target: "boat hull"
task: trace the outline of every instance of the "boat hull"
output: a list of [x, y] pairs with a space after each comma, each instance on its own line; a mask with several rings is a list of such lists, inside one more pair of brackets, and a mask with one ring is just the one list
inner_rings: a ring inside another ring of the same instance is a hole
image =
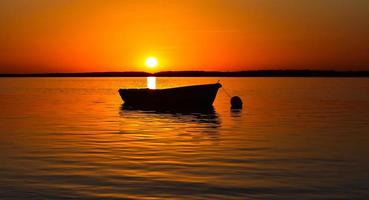
[[124, 102], [125, 106], [139, 107], [143, 107], [184, 108], [193, 107], [191, 108], [200, 107], [211, 107], [216, 97], [218, 90], [222, 85], [218, 83], [216, 84], [198, 85], [182, 87], [165, 89], [120, 89], [119, 93]]

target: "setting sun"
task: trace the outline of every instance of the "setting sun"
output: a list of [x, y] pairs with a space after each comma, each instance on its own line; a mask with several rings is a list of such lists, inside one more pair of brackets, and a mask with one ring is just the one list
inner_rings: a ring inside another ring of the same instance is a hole
[[151, 68], [155, 68], [158, 64], [158, 62], [157, 58], [153, 57], [148, 57], [150, 58], [147, 58], [145, 63], [147, 67]]

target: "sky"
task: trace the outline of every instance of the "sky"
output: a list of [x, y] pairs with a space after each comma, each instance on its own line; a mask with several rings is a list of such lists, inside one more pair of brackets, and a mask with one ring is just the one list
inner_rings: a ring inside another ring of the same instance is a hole
[[223, 71], [277, 69], [318, 69], [349, 70], [369, 70], [369, 0], [363, 0], [156, 0], [0, 0], [0, 73], [84, 72], [93, 71], [148, 71], [144, 64], [147, 57], [156, 57], [159, 61], [159, 65], [155, 70], [159, 71], [176, 70], [218, 70]]

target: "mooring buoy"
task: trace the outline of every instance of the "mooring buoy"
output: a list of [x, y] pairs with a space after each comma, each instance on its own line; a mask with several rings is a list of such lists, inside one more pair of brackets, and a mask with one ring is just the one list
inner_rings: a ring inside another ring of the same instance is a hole
[[242, 99], [238, 96], [235, 96], [231, 98], [231, 109], [242, 109], [243, 105]]

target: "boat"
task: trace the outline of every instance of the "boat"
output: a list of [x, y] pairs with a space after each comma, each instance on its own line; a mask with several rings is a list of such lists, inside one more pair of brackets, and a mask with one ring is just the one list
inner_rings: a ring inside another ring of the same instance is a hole
[[211, 107], [217, 95], [218, 89], [223, 86], [219, 83], [214, 84], [194, 85], [181, 87], [162, 89], [120, 89], [119, 93], [121, 97], [124, 102], [124, 106], [133, 107], [158, 108], [204, 108]]

